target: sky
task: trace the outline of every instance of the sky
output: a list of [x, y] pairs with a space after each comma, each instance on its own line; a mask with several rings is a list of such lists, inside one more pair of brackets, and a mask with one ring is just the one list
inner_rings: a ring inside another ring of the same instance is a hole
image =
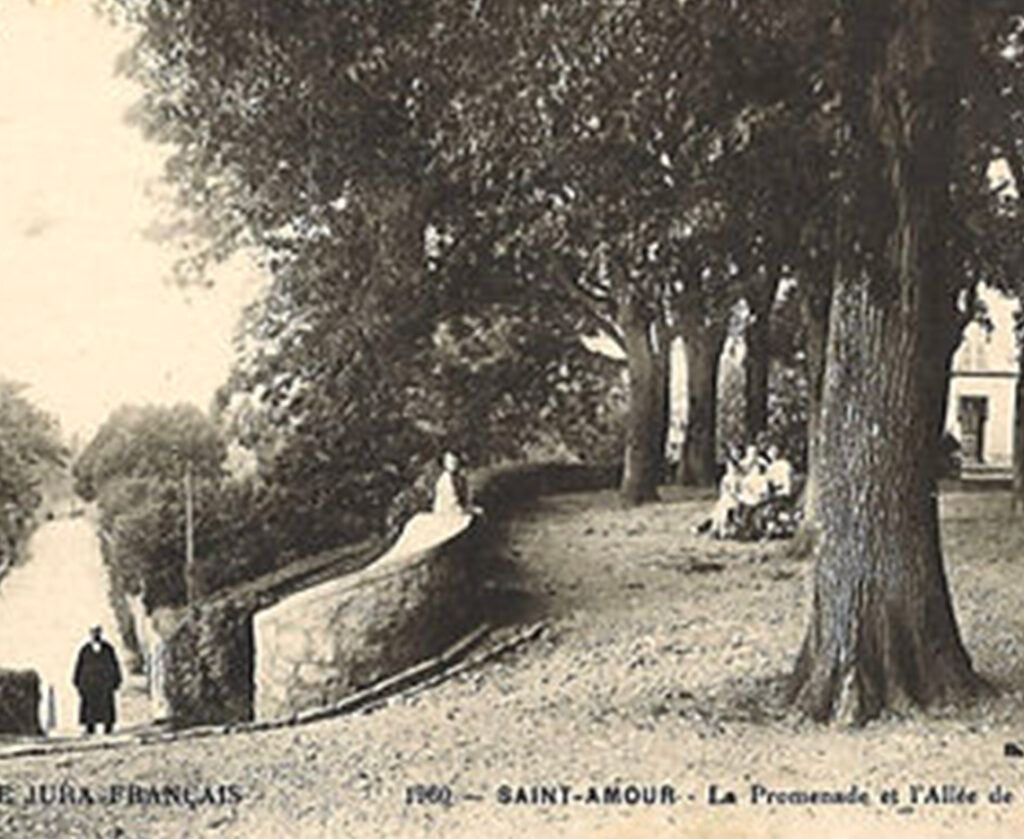
[[88, 436], [113, 408], [126, 403], [191, 401], [205, 409], [215, 388], [225, 379], [232, 357], [231, 338], [242, 306], [256, 295], [265, 280], [243, 256], [216, 273], [213, 290], [182, 290], [168, 281], [177, 254], [173, 243], [160, 244], [146, 238], [143, 231], [168, 210], [159, 183], [168, 148], [149, 143], [123, 117], [141, 90], [113, 73], [114, 61], [131, 36], [93, 16], [84, 0], [0, 0], [0, 376], [27, 383], [34, 402], [58, 415], [66, 432]]

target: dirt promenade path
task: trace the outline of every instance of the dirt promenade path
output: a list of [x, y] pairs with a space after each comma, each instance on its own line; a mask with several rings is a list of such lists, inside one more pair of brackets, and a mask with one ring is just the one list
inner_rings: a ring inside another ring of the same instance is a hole
[[[1024, 740], [1024, 613], [1021, 608], [1024, 525], [982, 499], [944, 500], [947, 563], [960, 626], [978, 668], [1002, 688], [1002, 696], [969, 709], [886, 718], [856, 731], [817, 726], [790, 717], [781, 699], [780, 678], [791, 665], [808, 617], [810, 565], [784, 556], [779, 545], [714, 543], [689, 533], [707, 504], [685, 499], [637, 510], [618, 510], [609, 496], [571, 496], [547, 501], [513, 525], [507, 555], [491, 570], [524, 612], [545, 617], [550, 628], [540, 639], [489, 664], [419, 693], [396, 698], [366, 712], [288, 728], [94, 752], [0, 760], [0, 784], [8, 783], [16, 802], [0, 809], [0, 832], [19, 836], [300, 837], [683, 837], [898, 836], [902, 837], [1019, 836], [1024, 822], [1024, 761], [1003, 757], [1004, 743]], [[63, 781], [107, 797], [105, 804], [33, 805], [32, 789]], [[797, 799], [751, 801], [755, 787], [786, 796], [854, 789], [869, 793], [869, 803], [808, 806]], [[710, 786], [737, 794], [736, 806], [709, 805]], [[625, 801], [628, 787], [655, 790], [655, 803]], [[430, 803], [425, 794], [430, 784], [450, 790], [450, 804]], [[975, 803], [924, 802], [930, 787], [938, 798], [975, 795]], [[987, 800], [998, 784], [1015, 797], [998, 805]], [[900, 803], [882, 804], [886, 790], [897, 790]]]

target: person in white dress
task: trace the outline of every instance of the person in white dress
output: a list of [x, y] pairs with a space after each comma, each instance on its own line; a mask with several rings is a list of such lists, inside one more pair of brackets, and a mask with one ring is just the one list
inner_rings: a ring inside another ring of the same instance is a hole
[[791, 496], [793, 487], [793, 469], [792, 465], [779, 450], [778, 446], [773, 445], [767, 450], [770, 462], [765, 476], [769, 484], [770, 491], [773, 498], [787, 498]]
[[761, 458], [757, 445], [753, 444], [749, 444], [746, 448], [745, 453], [739, 461], [740, 470], [744, 476], [750, 475]]
[[458, 457], [454, 452], [446, 451], [442, 457], [442, 471], [435, 484], [433, 510], [434, 514], [482, 514], [482, 509], [470, 503], [470, 496], [468, 484], [461, 470], [461, 464]]
[[751, 467], [745, 472], [740, 483], [740, 492], [739, 499], [742, 506], [754, 508], [758, 506], [769, 498], [770, 492], [764, 461], [760, 459], [756, 459]]
[[720, 483], [719, 496], [711, 514], [711, 525], [710, 532], [713, 537], [721, 539], [730, 535], [740, 503], [739, 498], [742, 480], [742, 475], [736, 463], [729, 458], [726, 463], [726, 471]]
[[753, 538], [760, 535], [760, 522], [762, 506], [770, 499], [770, 489], [766, 474], [766, 463], [761, 457], [755, 456], [751, 465], [745, 472], [740, 484], [739, 502], [740, 506], [738, 515], [739, 521], [738, 534], [740, 538], [746, 539]]
[[429, 512], [421, 511], [412, 516], [404, 525], [398, 537], [388, 550], [377, 560], [378, 566], [400, 562], [406, 557], [429, 546], [446, 540], [469, 526], [473, 518], [483, 514], [483, 509], [471, 503], [468, 484], [462, 472], [458, 456], [453, 452], [448, 451], [441, 457], [442, 471], [434, 483], [433, 501]]

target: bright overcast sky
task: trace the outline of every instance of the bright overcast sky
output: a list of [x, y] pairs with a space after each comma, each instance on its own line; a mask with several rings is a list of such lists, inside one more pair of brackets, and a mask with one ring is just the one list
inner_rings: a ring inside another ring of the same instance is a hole
[[261, 286], [257, 272], [241, 261], [217, 276], [214, 290], [184, 292], [166, 282], [176, 255], [172, 245], [159, 245], [145, 238], [142, 231], [158, 217], [162, 207], [146, 193], [159, 178], [166, 149], [149, 144], [122, 117], [139, 90], [124, 79], [113, 77], [113, 64], [127, 37], [92, 15], [85, 0], [0, 0], [0, 375], [30, 384], [34, 401], [59, 415], [65, 430], [90, 432], [113, 408], [124, 403], [192, 401], [205, 409], [216, 386], [224, 379], [231, 359], [231, 337], [241, 307]]

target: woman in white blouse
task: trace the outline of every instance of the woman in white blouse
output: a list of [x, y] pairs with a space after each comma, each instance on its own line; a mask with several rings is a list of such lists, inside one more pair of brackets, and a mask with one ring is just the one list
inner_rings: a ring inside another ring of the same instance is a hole
[[483, 510], [470, 504], [469, 489], [468, 484], [460, 469], [460, 462], [458, 457], [454, 452], [446, 451], [442, 457], [442, 463], [443, 471], [436, 481], [434, 494], [433, 513], [438, 514], [479, 514]]

